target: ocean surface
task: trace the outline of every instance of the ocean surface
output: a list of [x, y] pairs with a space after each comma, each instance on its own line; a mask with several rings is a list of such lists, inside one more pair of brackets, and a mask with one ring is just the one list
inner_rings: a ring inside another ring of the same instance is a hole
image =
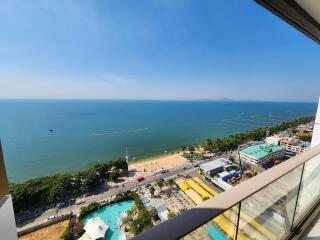
[[131, 160], [138, 160], [173, 151], [184, 145], [200, 143], [206, 139], [225, 136], [230, 134], [264, 126], [269, 126], [284, 121], [308, 115], [314, 115], [316, 111], [316, 103], [286, 103], [242, 102], [190, 101], [122, 101], [100, 100], [0, 100], [0, 134], [9, 181], [14, 182], [20, 182], [30, 178], [62, 172], [74, 172], [93, 165], [99, 160], [104, 161], [119, 157], [124, 157], [127, 145]]

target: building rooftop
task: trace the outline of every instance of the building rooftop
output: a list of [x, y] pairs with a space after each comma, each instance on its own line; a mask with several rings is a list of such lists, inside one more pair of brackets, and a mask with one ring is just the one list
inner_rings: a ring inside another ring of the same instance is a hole
[[168, 214], [168, 210], [164, 203], [159, 199], [155, 199], [151, 201], [150, 201], [144, 205], [149, 209], [155, 208], [159, 217], [161, 221], [164, 221], [168, 219], [167, 214]]
[[308, 142], [303, 141], [298, 138], [298, 137], [295, 136], [290, 138], [285, 138], [281, 140], [281, 142], [289, 144], [293, 146], [298, 146], [307, 148], [310, 147], [310, 143]]
[[222, 178], [226, 176], [229, 176], [231, 174], [229, 172], [225, 171], [223, 172], [222, 172], [218, 174], [220, 178], [221, 176]]
[[150, 201], [144, 205], [148, 208], [154, 208], [158, 211], [160, 212], [166, 210], [167, 210], [167, 209], [164, 203], [159, 199], [155, 199], [151, 201]]
[[202, 169], [202, 170], [206, 172], [216, 169], [220, 167], [222, 167], [228, 164], [230, 162], [226, 159], [222, 158], [215, 160], [202, 164], [201, 163], [199, 167]]
[[144, 196], [140, 196], [140, 198], [142, 202], [144, 205], [150, 202], [149, 198]]
[[265, 157], [271, 153], [271, 152], [275, 152], [284, 150], [285, 148], [281, 146], [270, 144], [271, 145], [261, 144], [255, 144], [257, 145], [253, 145], [241, 150], [240, 153], [248, 155], [251, 157], [256, 159], [259, 160]]

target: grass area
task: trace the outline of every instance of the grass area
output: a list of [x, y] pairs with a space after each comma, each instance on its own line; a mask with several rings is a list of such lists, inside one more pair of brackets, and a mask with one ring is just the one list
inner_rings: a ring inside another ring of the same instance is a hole
[[67, 220], [60, 222], [41, 229], [35, 231], [25, 235], [18, 238], [20, 240], [61, 240], [61, 238], [64, 233], [66, 228], [67, 228], [69, 221], [70, 220]]

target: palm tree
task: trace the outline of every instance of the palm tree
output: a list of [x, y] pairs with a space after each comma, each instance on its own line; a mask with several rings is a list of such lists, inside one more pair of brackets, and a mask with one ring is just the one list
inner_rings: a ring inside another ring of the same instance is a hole
[[149, 189], [149, 191], [152, 197], [154, 196], [155, 189], [152, 185]]
[[175, 185], [174, 184], [174, 180], [172, 178], [168, 180], [168, 184], [171, 186]]
[[161, 192], [162, 190], [163, 185], [164, 187], [164, 180], [165, 179], [161, 178], [156, 181], [158, 182], [156, 182], [160, 189]]

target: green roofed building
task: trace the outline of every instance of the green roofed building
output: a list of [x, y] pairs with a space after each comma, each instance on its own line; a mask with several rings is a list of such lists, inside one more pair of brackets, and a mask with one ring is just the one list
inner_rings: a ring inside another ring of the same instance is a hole
[[263, 165], [271, 161], [276, 159], [280, 159], [285, 156], [285, 148], [281, 146], [270, 144], [271, 145], [263, 144], [256, 144], [243, 149], [239, 151], [240, 157], [242, 160], [252, 164], [259, 164]]

